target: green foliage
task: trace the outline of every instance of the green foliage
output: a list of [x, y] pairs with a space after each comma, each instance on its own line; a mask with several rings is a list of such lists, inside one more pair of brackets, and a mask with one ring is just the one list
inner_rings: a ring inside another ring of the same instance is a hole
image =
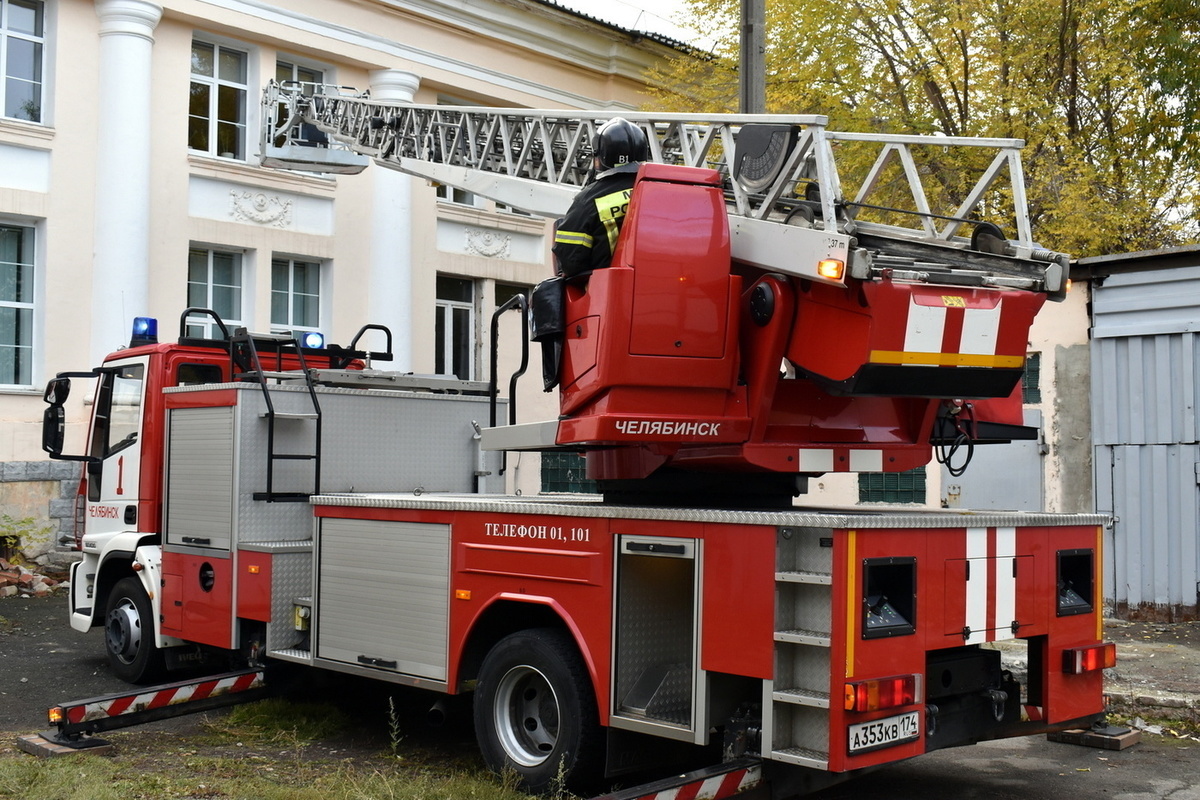
[[273, 698], [235, 707], [228, 714], [205, 722], [205, 727], [218, 738], [260, 744], [279, 744], [297, 747], [337, 735], [349, 727], [350, 721], [346, 714], [330, 704], [294, 702], [281, 698]]
[[[1199, 101], [1200, 63], [1184, 52], [1200, 30], [1200, 11], [1184, 0], [1064, 0], [1060, 2], [1001, 0], [775, 0], [767, 5], [767, 111], [826, 114], [835, 130], [1020, 138], [1028, 143], [1023, 156], [1031, 221], [1042, 245], [1081, 256], [1165, 247], [1200, 238], [1192, 212], [1200, 182], [1200, 139], [1194, 114], [1180, 113]], [[681, 56], [649, 78], [658, 88], [653, 106], [665, 110], [726, 112], [737, 110], [738, 0], [689, 0], [695, 28], [720, 34], [712, 54]], [[952, 197], [963, 166], [948, 159], [934, 165], [932, 182]], [[1175, 52], [1173, 66], [1160, 61]]]
[[1137, 21], [1143, 56], [1134, 65], [1145, 73], [1147, 82], [1160, 93], [1161, 107], [1169, 110], [1180, 122], [1183, 134], [1175, 144], [1185, 151], [1191, 149], [1189, 156], [1195, 157], [1196, 134], [1200, 132], [1200, 61], [1195, 56], [1196, 45], [1200, 38], [1200, 6], [1193, 0], [1139, 0], [1133, 3], [1132, 13]]
[[[341, 732], [348, 719], [328, 705], [306, 704], [297, 712], [267, 700], [248, 713], [234, 708], [238, 718], [205, 722], [209, 735], [184, 739], [154, 730], [107, 733], [104, 737], [116, 745], [110, 756], [77, 754], [56, 758], [35, 758], [16, 750], [14, 734], [0, 734], [0, 797], [35, 797], [41, 800], [163, 800], [167, 798], [221, 798], [237, 800], [529, 800], [515, 788], [516, 780], [503, 781], [485, 770], [476, 757], [465, 763], [457, 750], [410, 750], [401, 758], [368, 749], [348, 750], [341, 740], [335, 752], [309, 737]], [[315, 713], [327, 713], [338, 720], [329, 727], [315, 720]]]
[[400, 716], [397, 710], [395, 700], [392, 696], [388, 696], [388, 722], [389, 744], [392, 755], [398, 758], [400, 757], [400, 745], [404, 738], [400, 722]]
[[110, 761], [99, 757], [83, 756], [62, 760], [33, 758], [21, 753], [20, 757], [0, 759], [0, 797], [36, 797], [42, 800], [124, 800], [129, 797], [127, 785], [123, 790], [118, 781], [120, 768]]

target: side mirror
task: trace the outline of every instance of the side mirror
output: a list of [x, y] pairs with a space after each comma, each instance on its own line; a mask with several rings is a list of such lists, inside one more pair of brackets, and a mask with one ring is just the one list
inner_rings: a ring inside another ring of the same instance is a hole
[[56, 457], [61, 455], [64, 443], [65, 431], [65, 411], [60, 401], [46, 408], [43, 415], [42, 446], [44, 451]]
[[71, 384], [70, 378], [64, 377], [56, 377], [48, 382], [44, 395], [44, 400], [47, 404], [62, 406], [70, 394]]

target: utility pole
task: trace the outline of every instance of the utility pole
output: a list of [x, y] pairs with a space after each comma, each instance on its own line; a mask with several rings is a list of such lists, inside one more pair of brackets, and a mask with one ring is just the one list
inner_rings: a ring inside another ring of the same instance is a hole
[[739, 78], [739, 89], [740, 109], [742, 113], [760, 114], [765, 113], [765, 0], [741, 0], [741, 24]]

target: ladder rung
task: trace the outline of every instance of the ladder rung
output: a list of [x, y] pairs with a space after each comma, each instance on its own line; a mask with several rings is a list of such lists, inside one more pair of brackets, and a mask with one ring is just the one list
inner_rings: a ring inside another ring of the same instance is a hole
[[772, 696], [773, 700], [790, 704], [822, 708], [829, 708], [830, 700], [828, 693], [804, 689], [783, 689], [773, 691]]
[[786, 571], [782, 572], [777, 572], [775, 578], [777, 582], [828, 585], [832, 585], [832, 575], [829, 573], [824, 573], [809, 571]]
[[798, 629], [784, 631], [776, 631], [774, 637], [775, 641], [796, 644], [804, 644], [822, 647], [831, 647], [831, 634], [826, 632]]
[[282, 460], [315, 460], [318, 456], [315, 454], [273, 454], [269, 457], [273, 459]]
[[[319, 414], [308, 412], [275, 412], [273, 415], [274, 419], [302, 420], [319, 418]], [[263, 418], [271, 417], [272, 415], [264, 411], [259, 416]]]

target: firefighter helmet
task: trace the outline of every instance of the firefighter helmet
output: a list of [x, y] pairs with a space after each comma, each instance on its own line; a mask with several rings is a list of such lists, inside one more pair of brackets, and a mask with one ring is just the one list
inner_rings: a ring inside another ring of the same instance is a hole
[[598, 131], [593, 144], [594, 154], [598, 160], [600, 169], [606, 170], [627, 164], [650, 160], [648, 140], [645, 133], [641, 128], [622, 118], [616, 117], [603, 124]]

